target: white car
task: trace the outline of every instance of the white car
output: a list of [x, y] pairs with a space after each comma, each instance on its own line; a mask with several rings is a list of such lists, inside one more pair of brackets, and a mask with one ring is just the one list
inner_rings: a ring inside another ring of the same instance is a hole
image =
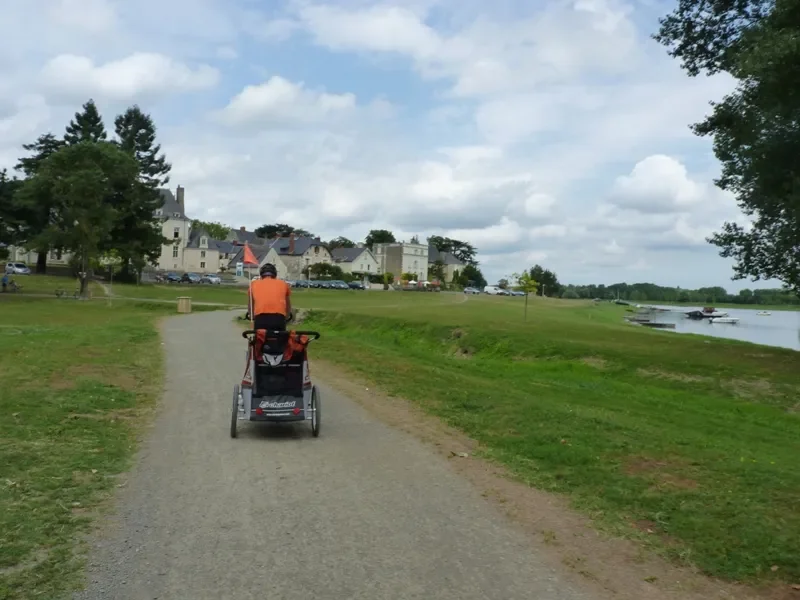
[[484, 287], [484, 293], [491, 295], [504, 295], [507, 293], [503, 289], [497, 286], [490, 286], [488, 285]]
[[10, 262], [5, 265], [5, 273], [11, 275], [30, 275], [31, 271], [29, 267], [23, 263], [15, 262]]
[[221, 284], [221, 279], [218, 275], [214, 274], [205, 274], [201, 279], [201, 283], [216, 284]]

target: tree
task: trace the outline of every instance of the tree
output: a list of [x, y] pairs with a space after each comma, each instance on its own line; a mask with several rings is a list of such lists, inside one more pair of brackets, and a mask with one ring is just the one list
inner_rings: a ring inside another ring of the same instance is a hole
[[477, 262], [476, 258], [477, 250], [470, 243], [441, 236], [430, 236], [427, 242], [441, 252], [448, 252], [465, 264], [469, 264], [477, 266]]
[[497, 286], [501, 289], [505, 290], [509, 288], [509, 283], [508, 279], [503, 278], [498, 281]]
[[539, 295], [559, 296], [561, 291], [562, 286], [559, 282], [555, 273], [537, 264], [530, 269], [529, 273], [532, 280], [536, 281], [538, 285]]
[[438, 258], [429, 268], [429, 277], [434, 280], [436, 280], [443, 284], [447, 283], [446, 282], [446, 274], [445, 265], [443, 261]]
[[210, 235], [212, 239], [223, 240], [227, 237], [231, 229], [232, 228], [219, 222], [209, 222], [196, 219], [191, 221], [191, 229], [196, 230], [201, 229], [206, 231]]
[[107, 140], [107, 134], [100, 114], [94, 101], [90, 99], [82, 107], [82, 112], [76, 112], [72, 121], [68, 125], [64, 137], [64, 142], [69, 145], [76, 144], [83, 141], [90, 142], [99, 142]]
[[752, 221], [749, 227], [729, 222], [707, 240], [719, 248], [721, 256], [735, 259], [734, 279], [779, 279], [798, 295], [800, 290], [800, 192], [796, 183], [800, 174], [800, 130], [797, 126], [800, 115], [800, 46], [796, 41], [800, 31], [800, 6], [795, 2], [773, 2], [769, 0], [680, 0], [676, 11], [662, 20], [656, 39], [669, 48], [669, 55], [679, 59], [690, 76], [727, 72], [739, 81], [735, 91], [713, 106], [712, 114], [692, 128], [696, 135], [713, 137], [715, 154], [722, 164], [722, 175], [715, 183], [721, 189], [733, 193], [742, 212]]
[[525, 292], [524, 315], [524, 319], [527, 320], [528, 296], [532, 294], [535, 295], [538, 287], [538, 282], [533, 279], [530, 272], [523, 272], [518, 274], [514, 274], [513, 277], [516, 282], [517, 287], [522, 291]]
[[340, 266], [328, 263], [316, 263], [306, 268], [306, 275], [311, 274], [318, 278], [324, 278], [336, 280], [340, 280], [344, 278], [344, 272]]
[[391, 231], [383, 229], [378, 229], [376, 230], [371, 230], [365, 238], [365, 245], [371, 250], [376, 243], [392, 243], [396, 242], [395, 237]]
[[156, 143], [156, 127], [150, 115], [142, 112], [139, 106], [135, 105], [127, 109], [125, 113], [117, 116], [115, 120], [115, 130], [120, 148], [134, 156], [140, 166], [140, 179], [150, 187], [156, 189], [165, 185], [169, 182], [169, 174], [171, 170], [171, 164], [167, 162], [164, 155], [160, 154], [161, 146]]
[[[30, 246], [30, 240], [39, 234], [49, 225], [53, 204], [53, 199], [49, 194], [49, 190], [43, 190], [41, 195], [37, 199], [29, 198], [23, 209], [21, 230], [18, 241]], [[27, 178], [33, 177], [46, 159], [64, 147], [65, 142], [57, 138], [51, 133], [46, 133], [38, 137], [35, 142], [23, 145], [23, 149], [32, 153], [32, 155], [18, 159], [17, 170], [22, 171]], [[45, 275], [47, 266], [47, 256], [51, 248], [46, 245], [41, 245], [31, 248], [37, 251], [36, 273]]]
[[18, 239], [20, 234], [20, 230], [24, 225], [24, 212], [20, 206], [16, 196], [19, 189], [21, 187], [22, 181], [15, 177], [9, 177], [6, 168], [0, 171], [0, 244], [14, 244]]
[[115, 206], [127, 203], [118, 199], [129, 194], [136, 194], [142, 185], [138, 179], [138, 165], [134, 159], [110, 142], [79, 142], [58, 151], [43, 162], [34, 176], [26, 180], [19, 193], [22, 201], [33, 203], [46, 192], [54, 201], [51, 222], [36, 238], [35, 242], [64, 249], [73, 253], [79, 275], [81, 296], [85, 298], [88, 290], [88, 278], [91, 265], [104, 255], [103, 248], [111, 237], [118, 217]]
[[265, 224], [255, 230], [256, 235], [261, 238], [269, 239], [273, 239], [277, 236], [284, 237], [294, 233], [296, 237], [316, 237], [306, 229], [296, 228], [286, 224], [277, 223], [275, 224]]
[[[119, 279], [125, 281], [130, 281], [136, 278], [148, 262], [158, 261], [165, 240], [155, 213], [162, 203], [158, 188], [168, 183], [171, 166], [160, 152], [161, 146], [156, 143], [156, 128], [151, 117], [133, 105], [115, 119], [115, 131], [118, 137], [116, 142], [120, 149], [136, 160], [139, 170], [139, 180], [143, 185], [138, 187], [138, 193], [118, 198], [117, 209], [119, 216], [109, 248], [118, 252], [122, 265]], [[91, 108], [84, 108], [87, 114], [92, 114]], [[120, 205], [121, 200], [128, 201], [127, 205]]]
[[331, 240], [327, 245], [328, 249], [332, 251], [337, 248], [353, 248], [357, 245], [355, 243], [347, 238], [341, 236]]
[[472, 286], [482, 288], [486, 286], [487, 282], [479, 268], [475, 265], [467, 264], [460, 273], [460, 283], [462, 287]]

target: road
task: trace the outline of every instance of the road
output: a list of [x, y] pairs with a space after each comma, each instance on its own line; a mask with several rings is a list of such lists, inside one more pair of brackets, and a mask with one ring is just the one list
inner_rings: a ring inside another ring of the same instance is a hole
[[229, 312], [205, 312], [163, 321], [167, 369], [163, 404], [126, 484], [120, 491], [116, 516], [92, 541], [88, 589], [75, 596], [75, 600], [221, 600], [398, 599], [453, 600], [593, 600], [546, 564], [541, 551], [449, 466], [449, 462], [412, 437], [379, 422], [356, 403], [323, 386], [323, 429], [320, 438], [312, 438], [307, 427], [241, 425], [238, 440], [228, 437], [232, 385], [242, 376], [244, 346]]

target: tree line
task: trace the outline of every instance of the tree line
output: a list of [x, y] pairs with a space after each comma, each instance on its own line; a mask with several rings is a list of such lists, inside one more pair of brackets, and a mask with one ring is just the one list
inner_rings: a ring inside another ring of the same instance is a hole
[[163, 244], [169, 241], [162, 236], [160, 224], [154, 213], [162, 204], [158, 189], [168, 182], [171, 168], [156, 141], [156, 127], [151, 117], [134, 104], [114, 119], [114, 135], [110, 137], [95, 102], [89, 99], [67, 125], [62, 136], [47, 132], [22, 148], [29, 154], [20, 158], [14, 169], [22, 175], [9, 175], [6, 168], [0, 172], [0, 242], [38, 252], [36, 273], [46, 273], [48, 253], [71, 255], [71, 266], [80, 279], [82, 296], [86, 294], [89, 275], [93, 269], [112, 263], [118, 265], [123, 279], [134, 279], [145, 265], [157, 261]]

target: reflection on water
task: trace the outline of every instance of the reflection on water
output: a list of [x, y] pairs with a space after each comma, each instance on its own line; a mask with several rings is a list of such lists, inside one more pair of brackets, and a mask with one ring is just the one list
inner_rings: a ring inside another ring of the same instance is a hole
[[800, 311], [771, 311], [770, 316], [757, 316], [760, 310], [724, 308], [719, 310], [740, 319], [737, 324], [712, 323], [709, 319], [695, 320], [686, 318], [684, 313], [694, 310], [702, 310], [702, 307], [691, 307], [659, 306], [670, 311], [653, 313], [652, 318], [658, 322], [676, 323], [675, 331], [681, 333], [691, 333], [738, 340], [773, 346], [800, 350]]

